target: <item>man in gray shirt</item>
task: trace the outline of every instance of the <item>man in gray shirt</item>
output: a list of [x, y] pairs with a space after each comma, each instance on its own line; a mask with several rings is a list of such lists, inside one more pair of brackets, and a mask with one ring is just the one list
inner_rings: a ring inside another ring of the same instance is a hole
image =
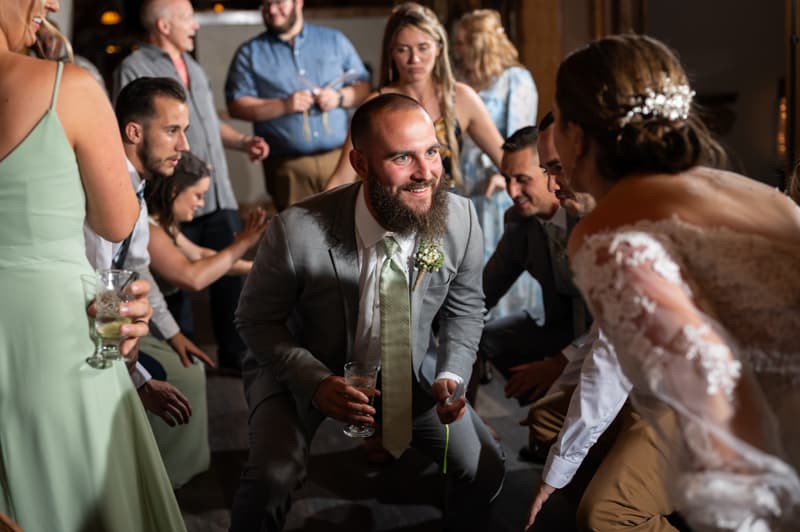
[[[131, 81], [140, 77], [166, 77], [179, 81], [186, 91], [191, 127], [186, 134], [193, 153], [211, 165], [212, 182], [205, 197], [205, 206], [199, 210], [193, 221], [182, 226], [183, 233], [196, 244], [216, 250], [221, 250], [233, 241], [234, 233], [241, 230], [238, 206], [229, 177], [224, 148], [237, 149], [248, 154], [252, 161], [265, 159], [270, 149], [262, 138], [241, 134], [218, 119], [209, 80], [202, 68], [189, 54], [194, 48], [194, 37], [198, 27], [190, 0], [146, 0], [142, 8], [142, 23], [147, 32], [146, 43], [125, 59], [115, 73], [113, 93], [115, 99], [121, 89]], [[218, 346], [218, 358], [222, 366], [238, 367], [245, 348], [231, 322], [241, 288], [241, 279], [234, 276], [225, 276], [211, 285], [209, 292], [213, 326]], [[189, 298], [182, 292], [167, 299], [183, 330], [191, 337], [193, 329]]]

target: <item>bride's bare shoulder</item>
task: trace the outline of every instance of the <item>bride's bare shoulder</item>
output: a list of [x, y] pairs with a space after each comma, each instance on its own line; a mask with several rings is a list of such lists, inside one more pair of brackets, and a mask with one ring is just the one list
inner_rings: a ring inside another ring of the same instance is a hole
[[596, 233], [608, 231], [644, 220], [655, 221], [677, 217], [690, 224], [701, 227], [725, 227], [743, 233], [753, 233], [780, 240], [800, 241], [800, 209], [790, 199], [773, 187], [736, 173], [703, 167], [697, 167], [681, 174], [644, 176], [623, 179], [599, 202], [595, 210], [583, 219], [574, 230], [569, 243], [570, 254], [577, 250], [586, 238]]
[[662, 176], [651, 175], [626, 178], [615, 184], [606, 195], [598, 200], [595, 209], [581, 220], [572, 232], [568, 245], [568, 251], [571, 256], [579, 249], [585, 239], [597, 233], [612, 231], [619, 227], [634, 224], [642, 220], [649, 220], [653, 221], [671, 217], [674, 213], [674, 207], [680, 204], [681, 186], [675, 182], [668, 183]]

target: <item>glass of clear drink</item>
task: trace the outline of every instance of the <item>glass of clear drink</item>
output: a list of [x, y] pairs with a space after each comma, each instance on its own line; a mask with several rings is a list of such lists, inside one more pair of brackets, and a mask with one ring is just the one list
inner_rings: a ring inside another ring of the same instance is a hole
[[123, 324], [131, 323], [131, 318], [119, 316], [119, 305], [134, 298], [129, 291], [129, 284], [138, 278], [138, 273], [128, 270], [108, 269], [98, 271], [95, 300], [96, 314], [94, 320], [94, 327], [98, 340], [100, 355], [107, 360], [117, 360], [121, 358], [119, 347], [124, 337], [120, 330]]
[[89, 308], [94, 304], [97, 288], [97, 274], [86, 274], [80, 276], [82, 284], [86, 315], [89, 327], [89, 335], [94, 345], [94, 351], [91, 356], [85, 358], [88, 365], [96, 369], [106, 369], [111, 367], [111, 362], [105, 359], [100, 352], [100, 345], [95, 329], [95, 323], [94, 316], [89, 314]]
[[[369, 363], [352, 361], [346, 363], [344, 367], [344, 373], [345, 383], [350, 386], [354, 387], [368, 396], [370, 400], [369, 404], [372, 405], [374, 399], [378, 373], [380, 365], [376, 363]], [[372, 436], [375, 432], [375, 425], [368, 425], [346, 424], [343, 431], [347, 436], [355, 438], [363, 438]]]

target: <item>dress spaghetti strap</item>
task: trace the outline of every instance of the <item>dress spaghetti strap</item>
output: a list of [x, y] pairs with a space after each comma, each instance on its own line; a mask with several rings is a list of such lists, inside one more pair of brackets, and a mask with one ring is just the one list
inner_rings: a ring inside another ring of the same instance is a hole
[[55, 81], [53, 91], [51, 103], [49, 109], [54, 112], [56, 104], [63, 70], [63, 62], [57, 60], [57, 69]]

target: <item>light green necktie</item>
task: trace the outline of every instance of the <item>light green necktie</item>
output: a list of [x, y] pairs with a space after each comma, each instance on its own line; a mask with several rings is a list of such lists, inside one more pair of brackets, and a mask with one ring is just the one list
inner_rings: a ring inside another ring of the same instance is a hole
[[411, 379], [412, 371], [410, 337], [410, 314], [409, 291], [405, 275], [402, 269], [392, 257], [399, 245], [393, 237], [387, 236], [383, 239], [386, 255], [380, 270], [379, 287], [381, 358], [381, 391], [383, 418], [383, 445], [394, 457], [399, 457], [410, 444], [412, 433], [412, 416]]

